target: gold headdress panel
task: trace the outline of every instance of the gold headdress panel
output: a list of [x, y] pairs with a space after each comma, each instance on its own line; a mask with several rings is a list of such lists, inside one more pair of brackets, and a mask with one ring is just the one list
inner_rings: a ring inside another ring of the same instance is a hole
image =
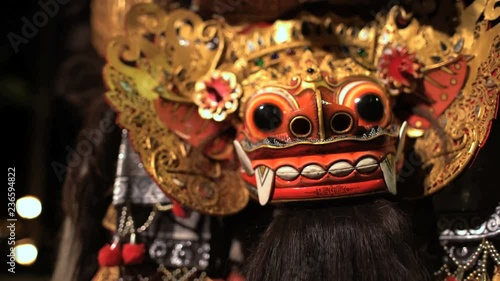
[[91, 0], [91, 14], [90, 21], [92, 33], [91, 38], [92, 43], [97, 53], [105, 58], [107, 45], [116, 37], [125, 34], [123, 27], [124, 20], [128, 11], [133, 6], [140, 3], [154, 3], [167, 10], [175, 9], [179, 7], [179, 3], [174, 0], [123, 0], [119, 1], [113, 0]]
[[[244, 208], [250, 196], [259, 198], [260, 203], [356, 196], [381, 192], [397, 193], [396, 179], [403, 162], [405, 134], [417, 139], [412, 148], [430, 171], [425, 178], [423, 195], [432, 194], [447, 184], [463, 171], [486, 140], [491, 121], [495, 118], [498, 100], [500, 27], [493, 24], [500, 14], [493, 1], [482, 0], [465, 7], [460, 3], [461, 23], [452, 37], [422, 24], [398, 7], [369, 23], [329, 15], [321, 18], [310, 15], [302, 15], [292, 20], [232, 27], [220, 19], [204, 21], [195, 13], [181, 9], [168, 12], [153, 4], [137, 4], [126, 16], [126, 35], [116, 38], [108, 46], [104, 78], [109, 90], [105, 97], [119, 114], [117, 122], [130, 132], [131, 142], [140, 155], [146, 169], [167, 195], [189, 207], [208, 214], [230, 214]], [[418, 100], [413, 104], [414, 112], [396, 113], [404, 107], [402, 100]]]

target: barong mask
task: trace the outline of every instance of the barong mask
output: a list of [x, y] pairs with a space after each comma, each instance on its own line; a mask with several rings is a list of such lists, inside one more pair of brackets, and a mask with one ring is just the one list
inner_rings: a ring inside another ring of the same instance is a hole
[[[167, 12], [154, 4], [134, 5], [125, 18], [126, 35], [117, 38], [108, 45], [104, 78], [109, 90], [106, 96], [110, 104], [119, 114], [117, 122], [130, 133], [131, 143], [139, 154], [146, 170], [167, 195], [187, 207], [208, 214], [230, 214], [241, 210], [252, 197], [263, 205], [274, 202], [340, 198], [390, 192], [396, 195], [409, 194], [423, 196], [436, 192], [458, 176], [470, 163], [487, 138], [490, 124], [497, 112], [499, 72], [500, 27], [494, 24], [500, 14], [495, 1], [476, 1], [466, 7], [459, 3], [460, 24], [452, 36], [422, 24], [399, 6], [367, 23], [355, 18], [342, 18], [333, 14], [321, 17], [305, 14], [290, 20], [267, 23], [232, 26], [219, 19], [204, 21], [192, 11], [180, 9]], [[422, 189], [417, 191], [398, 190], [397, 180], [407, 155], [412, 152], [426, 170]]]

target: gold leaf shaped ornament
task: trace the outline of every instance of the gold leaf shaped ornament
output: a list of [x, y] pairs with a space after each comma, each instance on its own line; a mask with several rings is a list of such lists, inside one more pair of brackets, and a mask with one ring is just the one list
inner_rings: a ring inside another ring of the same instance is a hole
[[215, 67], [221, 55], [224, 43], [219, 33], [219, 22], [215, 21], [204, 22], [195, 14], [185, 10], [175, 10], [168, 14], [155, 4], [139, 4], [132, 7], [126, 18], [126, 35], [115, 39], [108, 46], [107, 64], [104, 69], [104, 79], [109, 90], [106, 94], [107, 101], [118, 113], [117, 123], [130, 132], [131, 143], [140, 156], [145, 168], [165, 193], [188, 208], [212, 215], [221, 215], [234, 213], [242, 209], [248, 203], [248, 192], [239, 180], [238, 164], [232, 157], [232, 145], [229, 140], [231, 124], [228, 120], [215, 121], [201, 118], [198, 113], [198, 108], [193, 102], [194, 85]]
[[[465, 8], [461, 2], [457, 2], [457, 7], [461, 14], [460, 23], [454, 34], [450, 36], [427, 26], [422, 25], [414, 20], [409, 27], [410, 32], [402, 31], [397, 35], [401, 36], [398, 43], [407, 41], [409, 49], [418, 55], [419, 59], [425, 63], [422, 73], [425, 82], [426, 96], [431, 98], [432, 105], [423, 109], [435, 118], [437, 126], [420, 127], [426, 122], [421, 118], [409, 119], [413, 130], [422, 130], [422, 136], [417, 139], [414, 147], [422, 162], [423, 168], [428, 170], [424, 183], [424, 195], [432, 194], [444, 187], [465, 171], [487, 139], [491, 124], [496, 117], [500, 90], [499, 86], [500, 52], [500, 25], [492, 23], [492, 8], [487, 6], [493, 1], [479, 0]], [[411, 35], [413, 30], [418, 30], [417, 36]]]

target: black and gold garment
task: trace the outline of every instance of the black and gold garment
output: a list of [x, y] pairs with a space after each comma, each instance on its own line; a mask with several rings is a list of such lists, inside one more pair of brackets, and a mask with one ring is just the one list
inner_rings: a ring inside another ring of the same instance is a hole
[[[113, 193], [113, 203], [104, 222], [105, 226], [113, 232], [113, 244], [121, 245], [121, 264], [103, 267], [96, 276], [94, 280], [109, 280], [109, 274], [119, 275], [122, 280], [212, 280], [207, 277], [215, 278], [224, 278], [242, 262], [243, 255], [240, 242], [232, 237], [227, 225], [222, 218], [200, 214], [199, 212], [187, 210], [171, 200], [162, 192], [143, 168], [140, 158], [129, 143], [127, 130], [123, 130], [117, 165], [117, 170]], [[136, 259], [125, 257], [126, 244], [137, 245], [142, 256]]]

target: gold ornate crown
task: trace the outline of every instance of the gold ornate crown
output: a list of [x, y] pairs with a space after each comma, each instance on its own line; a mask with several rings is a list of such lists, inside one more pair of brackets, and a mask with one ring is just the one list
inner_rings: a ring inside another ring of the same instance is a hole
[[[131, 132], [132, 143], [141, 156], [146, 169], [167, 194], [193, 209], [212, 214], [225, 214], [239, 211], [247, 202], [249, 193], [239, 175], [241, 169], [233, 151], [233, 141], [244, 126], [244, 111], [248, 100], [258, 94], [260, 88], [272, 87], [287, 89], [300, 77], [301, 89], [325, 89], [335, 94], [347, 78], [362, 77], [382, 87], [392, 106], [398, 106], [394, 97], [414, 94], [427, 101], [416, 106], [422, 111], [428, 113], [427, 118], [408, 113], [404, 120], [409, 124], [408, 135], [418, 138], [414, 147], [424, 164], [431, 168], [425, 180], [424, 194], [431, 194], [449, 183], [463, 170], [486, 139], [490, 123], [495, 116], [498, 97], [499, 35], [500, 27], [491, 25], [500, 15], [494, 1], [476, 1], [466, 8], [459, 4], [462, 22], [452, 37], [420, 23], [399, 7], [394, 7], [388, 14], [379, 16], [375, 21], [366, 23], [357, 18], [345, 19], [333, 14], [322, 17], [304, 14], [292, 20], [276, 21], [272, 24], [253, 24], [232, 27], [220, 19], [204, 20], [191, 11], [180, 9], [168, 12], [153, 4], [134, 5], [125, 18], [126, 35], [118, 37], [109, 44], [107, 52], [108, 63], [104, 70], [104, 78], [110, 90], [106, 95], [110, 103], [119, 113], [118, 123]], [[244, 170], [246, 157], [237, 151]]]

